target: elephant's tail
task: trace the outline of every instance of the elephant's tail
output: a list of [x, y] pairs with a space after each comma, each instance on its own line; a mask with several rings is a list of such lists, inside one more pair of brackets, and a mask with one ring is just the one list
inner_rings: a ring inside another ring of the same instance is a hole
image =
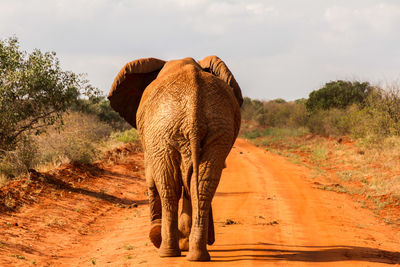
[[190, 139], [191, 153], [193, 168], [193, 173], [191, 181], [192, 184], [194, 181], [194, 187], [196, 198], [195, 198], [197, 203], [197, 215], [196, 213], [197, 218], [196, 222], [199, 227], [200, 223], [200, 210], [199, 189], [199, 171], [200, 151], [200, 143], [199, 138], [195, 137], [197, 136], [192, 136]]

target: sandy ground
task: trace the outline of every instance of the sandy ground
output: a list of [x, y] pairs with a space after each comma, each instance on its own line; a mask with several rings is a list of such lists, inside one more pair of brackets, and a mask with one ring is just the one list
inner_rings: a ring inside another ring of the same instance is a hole
[[256, 147], [244, 140], [238, 139], [227, 160], [227, 167], [224, 171], [213, 203], [216, 237], [215, 245], [209, 247], [212, 261], [205, 263], [187, 262], [184, 257], [168, 258], [160, 258], [148, 238], [149, 224], [145, 182], [143, 175], [143, 154], [136, 153], [115, 164], [99, 164], [100, 171], [93, 176], [75, 171], [65, 185], [47, 188], [37, 196], [33, 204], [26, 205], [16, 212], [0, 214], [0, 266], [191, 266], [257, 266], [276, 265], [280, 266], [303, 265], [336, 266], [371, 266], [389, 264], [400, 264], [400, 234], [398, 229], [384, 223], [370, 211], [362, 208], [347, 195], [318, 189], [307, 168], [294, 165], [283, 158]]

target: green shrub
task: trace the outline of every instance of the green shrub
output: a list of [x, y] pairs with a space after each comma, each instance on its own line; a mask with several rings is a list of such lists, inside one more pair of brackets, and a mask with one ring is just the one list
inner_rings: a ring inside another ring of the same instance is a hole
[[348, 115], [346, 110], [331, 108], [333, 109], [327, 110], [320, 110], [315, 112], [308, 118], [307, 125], [310, 131], [310, 132], [323, 136], [342, 136], [348, 134], [350, 131], [350, 127]]
[[256, 120], [256, 117], [262, 115], [263, 113], [263, 104], [261, 101], [257, 100], [253, 100], [247, 97], [244, 97], [244, 100], [241, 108], [242, 118], [243, 120], [248, 121], [252, 120]]
[[21, 141], [21, 142], [18, 143], [16, 151], [18, 159], [18, 160], [23, 167], [25, 172], [26, 171], [31, 168], [34, 168], [38, 162], [37, 158], [39, 149], [38, 146], [37, 142], [30, 136], [24, 136]]
[[243, 137], [249, 139], [255, 139], [262, 136], [262, 134], [261, 130], [257, 129], [253, 129], [255, 130], [251, 130], [243, 134]]
[[249, 98], [245, 98], [244, 103], [242, 107], [242, 117], [245, 122], [253, 121], [262, 127], [292, 127], [296, 128], [305, 126], [307, 118], [307, 112], [305, 106], [304, 101], [287, 102], [282, 99], [278, 99], [267, 101], [252, 100]]
[[363, 107], [350, 109], [348, 113], [350, 125], [351, 125], [350, 130], [351, 135], [356, 138], [365, 138], [374, 142], [389, 136], [400, 136], [400, 95], [397, 89], [386, 91], [379, 89], [374, 89], [367, 98]]
[[339, 81], [333, 81], [325, 84], [325, 86], [321, 88], [310, 93], [308, 100], [306, 102], [306, 107], [309, 113], [313, 113], [319, 110], [327, 110], [333, 108], [339, 109], [343, 109], [353, 104], [361, 104], [371, 91], [373, 89], [368, 82], [361, 83], [357, 81], [354, 82], [338, 80]]
[[101, 121], [111, 126], [115, 130], [123, 131], [130, 128], [129, 124], [116, 112], [112, 109], [108, 100], [103, 96], [96, 97], [92, 97], [88, 99], [80, 99], [78, 103], [74, 107], [73, 105], [73, 110], [96, 115], [99, 119]]
[[311, 133], [323, 136], [337, 136], [350, 135], [354, 138], [364, 138], [366, 142], [376, 142], [386, 137], [393, 136], [400, 136], [400, 90], [398, 85], [392, 85], [387, 91], [372, 86], [367, 82], [361, 82], [337, 81], [326, 83], [324, 87], [311, 93], [309, 99], [304, 99], [288, 102], [282, 99], [278, 99], [270, 101], [262, 101], [245, 98], [242, 108], [242, 116], [243, 120], [241, 133], [245, 138], [254, 139], [269, 134], [261, 129], [271, 129], [284, 128], [295, 129], [307, 127]]
[[297, 128], [276, 128], [272, 127], [265, 130], [263, 136], [289, 136], [293, 137], [296, 136], [301, 136], [305, 135], [309, 132], [307, 128], [303, 127]]
[[119, 132], [115, 133], [111, 136], [111, 140], [112, 139], [125, 143], [137, 142], [139, 138], [138, 134], [136, 129], [132, 128], [123, 132]]
[[90, 140], [90, 138], [85, 137], [79, 138], [71, 137], [67, 142], [62, 153], [65, 157], [69, 159], [70, 162], [89, 163], [93, 162], [98, 156], [101, 151], [96, 147], [97, 144]]
[[375, 142], [387, 136], [400, 136], [400, 95], [398, 90], [393, 89], [386, 91], [375, 87], [369, 90], [368, 96], [364, 99], [362, 104], [354, 104], [342, 109], [335, 108], [315, 110], [309, 115], [307, 124], [311, 132], [325, 136], [338, 136], [350, 134], [354, 138], [365, 138], [367, 142]]
[[291, 114], [289, 118], [288, 124], [290, 127], [297, 128], [306, 127], [307, 123], [307, 119], [308, 119], [307, 115], [307, 111], [304, 103], [299, 102], [297, 103], [295, 102], [293, 106]]
[[296, 136], [302, 136], [308, 133], [308, 129], [303, 127], [301, 128], [281, 128], [271, 127], [263, 130], [261, 129], [254, 129], [247, 132], [243, 134], [243, 137], [249, 139], [255, 139], [259, 137], [275, 137]]
[[60, 63], [54, 52], [42, 52], [36, 48], [31, 54], [20, 50], [19, 44], [17, 38], [8, 38], [10, 39], [0, 40], [0, 149], [7, 150], [14, 150], [20, 140], [24, 136], [34, 134], [40, 134], [45, 128], [58, 122], [62, 121], [62, 114], [71, 107], [72, 104], [76, 102], [81, 94], [88, 96], [97, 94], [98, 90], [93, 87], [84, 79], [82, 75], [76, 74], [70, 71], [63, 71], [60, 66]]
[[15, 177], [16, 176], [23, 171], [21, 169], [17, 164], [17, 162], [13, 159], [15, 159], [14, 155], [7, 154], [9, 155], [3, 155], [2, 159], [0, 161], [0, 176], [2, 176], [3, 180]]
[[287, 126], [291, 111], [292, 105], [286, 102], [285, 102], [267, 101], [269, 102], [264, 102], [264, 111], [265, 117], [262, 126], [278, 127], [282, 127]]
[[29, 136], [23, 136], [17, 146], [15, 150], [9, 151], [3, 151], [0, 160], [0, 175], [10, 178], [15, 177], [19, 175], [28, 171], [28, 169], [33, 168], [38, 164], [38, 146], [34, 139]]

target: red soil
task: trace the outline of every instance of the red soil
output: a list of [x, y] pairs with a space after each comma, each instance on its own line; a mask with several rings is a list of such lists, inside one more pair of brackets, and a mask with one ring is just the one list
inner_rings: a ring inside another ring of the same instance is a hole
[[[400, 263], [400, 240], [399, 229], [386, 225], [372, 215], [372, 211], [360, 208], [361, 204], [354, 202], [348, 195], [317, 189], [310, 177], [308, 169], [291, 164], [284, 158], [267, 152], [239, 138], [231, 152], [213, 203], [216, 237], [215, 245], [209, 247], [212, 263], [188, 263], [184, 257], [172, 258], [159, 258], [156, 250], [148, 239], [149, 222], [145, 180], [143, 174], [143, 154], [127, 149], [125, 157], [115, 156], [113, 164], [108, 161], [93, 165], [68, 165], [50, 173], [43, 174], [33, 173], [30, 180], [21, 181], [2, 189], [3, 195], [9, 197], [0, 215], [0, 266], [28, 266], [34, 263], [39, 266], [157, 266], [184, 266], [225, 265], [243, 266], [262, 265], [282, 265], [365, 266]], [[13, 196], [8, 196], [6, 190], [14, 192]], [[14, 211], [6, 211], [6, 207], [17, 209]]]

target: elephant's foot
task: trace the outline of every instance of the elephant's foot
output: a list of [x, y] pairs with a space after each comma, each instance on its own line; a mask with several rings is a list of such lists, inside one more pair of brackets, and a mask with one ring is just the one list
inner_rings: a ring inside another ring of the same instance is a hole
[[210, 261], [210, 256], [207, 250], [192, 250], [191, 252], [190, 250], [186, 256], [186, 259], [189, 261]]
[[177, 257], [181, 256], [181, 252], [179, 248], [173, 249], [175, 248], [170, 248], [160, 247], [159, 252], [159, 256], [162, 257]]
[[162, 239], [161, 234], [161, 220], [156, 220], [158, 221], [153, 222], [150, 230], [149, 237], [151, 241], [155, 247], [160, 248], [161, 243]]
[[188, 251], [189, 249], [189, 240], [186, 236], [185, 238], [180, 238], [179, 241], [179, 247], [181, 251]]

